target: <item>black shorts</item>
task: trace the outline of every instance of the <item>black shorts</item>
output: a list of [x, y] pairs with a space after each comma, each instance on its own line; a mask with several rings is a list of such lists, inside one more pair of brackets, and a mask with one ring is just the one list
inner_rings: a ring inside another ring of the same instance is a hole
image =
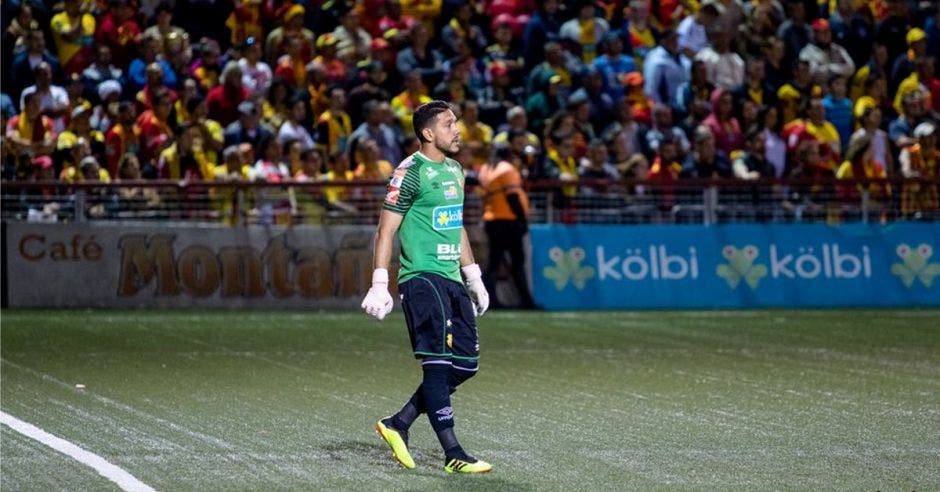
[[473, 305], [465, 288], [462, 284], [432, 273], [423, 273], [406, 281], [399, 286], [403, 308], [415, 357], [422, 359], [451, 359], [475, 361], [479, 358], [479, 345]]

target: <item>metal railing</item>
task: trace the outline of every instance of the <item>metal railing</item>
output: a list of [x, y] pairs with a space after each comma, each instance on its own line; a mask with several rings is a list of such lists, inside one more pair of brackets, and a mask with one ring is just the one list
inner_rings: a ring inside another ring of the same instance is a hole
[[[527, 183], [532, 223], [647, 224], [674, 224], [852, 222], [882, 223], [900, 220], [940, 220], [938, 200], [939, 179], [845, 180], [812, 180], [804, 179], [751, 181], [694, 179], [671, 182], [627, 181], [616, 182], [583, 180], [575, 182], [545, 181]], [[265, 224], [376, 224], [385, 194], [385, 182], [283, 182], [274, 184], [261, 182], [182, 182], [162, 180], [108, 183], [4, 182], [0, 188], [3, 220], [67, 222], [101, 221], [170, 222], [179, 221], [236, 225]], [[483, 206], [480, 195], [468, 186], [465, 203], [465, 224], [474, 225], [481, 221]]]

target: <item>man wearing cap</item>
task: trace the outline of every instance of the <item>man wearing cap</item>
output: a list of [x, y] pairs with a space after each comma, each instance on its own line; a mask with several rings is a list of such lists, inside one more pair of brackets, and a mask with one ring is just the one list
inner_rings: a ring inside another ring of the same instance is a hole
[[891, 72], [892, 90], [896, 87], [904, 80], [916, 70], [916, 64], [918, 59], [926, 56], [927, 36], [924, 30], [914, 27], [907, 32], [905, 37], [908, 48], [907, 52], [899, 56], [893, 63]]
[[260, 147], [261, 142], [273, 138], [274, 134], [272, 129], [260, 122], [260, 109], [254, 101], [250, 100], [246, 100], [239, 104], [237, 108], [239, 115], [238, 119], [227, 126], [224, 133], [224, 146], [238, 145], [243, 143], [247, 143], [256, 148]]
[[303, 41], [302, 56], [306, 61], [312, 57], [315, 36], [312, 31], [304, 27], [305, 8], [298, 4], [285, 4], [290, 6], [283, 13], [283, 25], [274, 29], [269, 33], [265, 42], [265, 61], [272, 66], [276, 65], [279, 56], [285, 52], [287, 46], [284, 42], [293, 37], [298, 37]]
[[[920, 124], [915, 128], [913, 133], [916, 143], [902, 150], [899, 158], [902, 176], [906, 178], [918, 178], [923, 180], [936, 179], [940, 174], [940, 152], [937, 148], [936, 127], [932, 122], [925, 122]], [[925, 212], [932, 211], [936, 214], [940, 201], [938, 197], [938, 190], [936, 184], [918, 183], [905, 183], [902, 194], [902, 214], [906, 217], [916, 217]]]
[[827, 85], [830, 77], [834, 75], [840, 75], [849, 78], [855, 73], [855, 65], [847, 51], [842, 47], [832, 42], [832, 37], [829, 22], [825, 19], [816, 19], [812, 24], [814, 39], [813, 43], [808, 44], [799, 52], [799, 59], [810, 63], [810, 70], [814, 83], [823, 86]]
[[273, 77], [271, 67], [266, 63], [261, 60], [262, 56], [262, 49], [256, 37], [248, 36], [242, 45], [242, 57], [238, 62], [239, 66], [242, 71], [242, 84], [249, 92], [253, 96], [265, 96], [270, 88]]

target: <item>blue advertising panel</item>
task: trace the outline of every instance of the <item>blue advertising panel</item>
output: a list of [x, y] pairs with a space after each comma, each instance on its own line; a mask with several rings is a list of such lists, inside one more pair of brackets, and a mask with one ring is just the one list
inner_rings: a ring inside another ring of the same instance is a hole
[[928, 224], [864, 225], [819, 225], [621, 226], [579, 226], [545, 225], [532, 227], [532, 276], [536, 304], [548, 309], [681, 308], [940, 306], [940, 225]]

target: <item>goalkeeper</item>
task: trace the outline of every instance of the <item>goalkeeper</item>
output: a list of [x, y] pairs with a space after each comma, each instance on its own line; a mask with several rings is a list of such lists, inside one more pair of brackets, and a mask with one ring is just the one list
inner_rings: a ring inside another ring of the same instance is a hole
[[398, 282], [402, 305], [415, 357], [421, 360], [423, 380], [410, 399], [399, 412], [378, 422], [375, 429], [390, 446], [394, 457], [406, 468], [414, 468], [415, 464], [408, 449], [408, 429], [421, 413], [426, 413], [444, 451], [447, 473], [484, 473], [491, 470], [491, 465], [468, 455], [461, 447], [454, 433], [454, 414], [449, 395], [477, 372], [479, 347], [475, 317], [483, 314], [489, 306], [489, 296], [482, 282], [480, 267], [475, 263], [463, 223], [464, 177], [462, 165], [446, 156], [459, 150], [460, 142], [456, 116], [446, 101], [433, 101], [416, 108], [412, 124], [420, 143], [420, 150], [403, 161], [392, 174], [376, 234], [372, 285], [361, 306], [367, 313], [381, 320], [392, 311], [393, 301], [388, 289], [388, 272], [395, 233], [399, 231], [401, 248]]

